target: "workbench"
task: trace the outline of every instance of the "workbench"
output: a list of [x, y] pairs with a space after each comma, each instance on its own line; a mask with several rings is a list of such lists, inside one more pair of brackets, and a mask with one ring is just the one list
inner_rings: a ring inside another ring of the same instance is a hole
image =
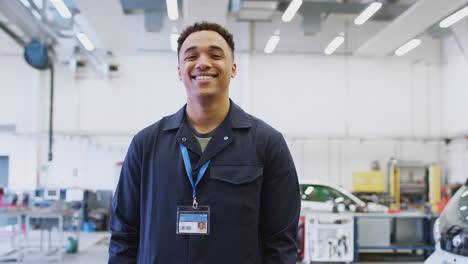
[[[33, 253], [32, 249], [38, 247], [39, 249], [39, 257], [43, 260], [53, 260], [62, 261], [64, 250], [64, 240], [63, 235], [64, 223], [66, 220], [73, 221], [68, 225], [72, 224], [76, 232], [76, 240], [79, 241], [80, 220], [80, 215], [79, 211], [71, 211], [67, 210], [65, 211], [31, 211], [26, 213], [25, 223], [27, 230], [27, 234], [29, 234], [33, 227], [38, 230], [40, 230], [40, 241], [39, 245], [28, 244], [28, 249]], [[44, 231], [47, 231], [47, 244], [44, 243]], [[52, 234], [55, 229], [56, 236], [55, 243], [53, 243]]]
[[[12, 261], [21, 262], [30, 259], [36, 261], [62, 261], [64, 250], [64, 240], [63, 236], [64, 226], [68, 226], [69, 229], [76, 231], [76, 240], [78, 243], [81, 220], [81, 212], [74, 210], [60, 210], [56, 211], [48, 209], [42, 209], [38, 210], [30, 209], [10, 209], [6, 210], [0, 210], [0, 227], [4, 227], [0, 232], [0, 245], [3, 249], [0, 252], [0, 261]], [[40, 234], [39, 244], [36, 236], [32, 237], [32, 230], [39, 230]], [[8, 239], [11, 239], [11, 249], [8, 249]], [[45, 241], [45, 232], [47, 232], [47, 240]], [[55, 232], [54, 239], [51, 235]]]
[[437, 214], [429, 214], [422, 212], [403, 212], [401, 213], [358, 213], [354, 214], [355, 236], [355, 244], [354, 261], [359, 261], [359, 252], [364, 250], [371, 251], [393, 250], [395, 252], [399, 250], [410, 250], [414, 252], [418, 250], [422, 250], [424, 255], [427, 256], [436, 249], [433, 237], [433, 225], [438, 216]]
[[[63, 246], [63, 213], [45, 212], [28, 212], [26, 215], [26, 221], [27, 234], [29, 234], [31, 230], [32, 220], [38, 220], [38, 225], [36, 222], [36, 225], [40, 231], [40, 242], [39, 246], [40, 252], [43, 256], [42, 257], [48, 260], [56, 260], [61, 261], [63, 256], [64, 247]], [[58, 241], [57, 245], [54, 246], [52, 243], [52, 230], [55, 227], [57, 231]], [[48, 231], [47, 251], [44, 251], [44, 231]], [[29, 245], [29, 247], [33, 247], [33, 245]]]
[[0, 261], [14, 261], [21, 262], [23, 257], [23, 250], [25, 246], [26, 239], [25, 238], [25, 233], [22, 227], [22, 213], [14, 211], [0, 210], [0, 226], [6, 230], [0, 230], [0, 238], [5, 242], [8, 238], [11, 244], [11, 248], [4, 252], [0, 252]]
[[316, 213], [309, 213], [304, 215], [304, 258], [302, 263], [325, 262], [334, 262], [338, 261], [348, 263], [359, 261], [359, 253], [365, 251], [379, 253], [384, 252], [388, 255], [400, 251], [409, 251], [414, 254], [417, 251], [422, 251], [424, 256], [428, 256], [435, 248], [435, 243], [433, 237], [433, 225], [439, 214], [429, 214], [422, 212], [380, 213], [355, 213], [351, 212], [341, 213]]

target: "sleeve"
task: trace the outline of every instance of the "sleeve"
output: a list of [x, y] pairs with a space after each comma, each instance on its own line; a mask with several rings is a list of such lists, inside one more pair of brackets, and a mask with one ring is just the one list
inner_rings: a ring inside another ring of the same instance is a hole
[[112, 214], [110, 224], [110, 228], [111, 236], [109, 248], [109, 264], [117, 264], [137, 263], [139, 242], [140, 204], [140, 192], [141, 158], [140, 160], [135, 137], [130, 145], [122, 167], [118, 184], [112, 202]]
[[297, 248], [296, 241], [299, 217], [300, 213], [300, 200], [299, 185], [296, 170], [290, 153], [286, 143], [282, 135], [278, 133], [271, 138], [266, 148], [264, 174], [261, 198], [260, 225], [262, 234], [263, 260], [263, 264], [292, 264], [296, 263], [297, 257]]

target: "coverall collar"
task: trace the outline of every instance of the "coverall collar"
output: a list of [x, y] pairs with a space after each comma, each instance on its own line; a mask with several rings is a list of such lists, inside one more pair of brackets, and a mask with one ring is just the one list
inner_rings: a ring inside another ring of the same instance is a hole
[[[232, 128], [250, 128], [252, 125], [248, 114], [244, 111], [236, 104], [230, 99], [230, 108], [225, 120], [229, 119]], [[167, 121], [165, 123], [163, 129], [164, 131], [176, 129], [180, 128], [184, 124], [186, 104], [181, 108], [173, 115], [169, 116]]]
[[243, 129], [250, 128], [252, 125], [248, 114], [245, 112], [238, 106], [230, 100], [230, 108], [226, 117], [217, 128], [212, 138], [208, 144], [203, 154], [201, 153], [196, 140], [188, 124], [184, 121], [186, 117], [185, 105], [175, 114], [169, 117], [163, 128], [164, 131], [177, 130], [176, 138], [178, 143], [184, 145], [192, 152], [197, 154], [200, 158], [193, 168], [194, 170], [198, 170], [203, 164], [214, 157], [228, 146], [235, 140], [234, 136], [233, 129]]

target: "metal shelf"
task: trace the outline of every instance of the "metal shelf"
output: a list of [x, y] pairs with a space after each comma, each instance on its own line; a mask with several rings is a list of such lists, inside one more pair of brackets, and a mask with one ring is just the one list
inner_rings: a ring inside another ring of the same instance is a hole
[[393, 244], [389, 245], [391, 246], [379, 247], [369, 247], [367, 246], [363, 247], [359, 247], [359, 250], [408, 250], [435, 250], [435, 247], [431, 245], [422, 243], [413, 244], [403, 243], [397, 243]]
[[[393, 214], [356, 214], [354, 224], [354, 237], [355, 241], [354, 254], [354, 261], [359, 261], [359, 250], [393, 250], [395, 255], [397, 250], [409, 250], [413, 251], [422, 250], [425, 255], [435, 250], [435, 245], [433, 245], [433, 240], [431, 236], [432, 227], [433, 223], [437, 217], [437, 215], [428, 215], [420, 212], [416, 213], [403, 212], [405, 213]], [[372, 218], [376, 219], [380, 218], [384, 219], [389, 218], [393, 220], [394, 227], [390, 234], [390, 238], [393, 242], [386, 245], [377, 246], [369, 245], [360, 246], [358, 242], [359, 240], [359, 225], [358, 225], [360, 218]], [[423, 221], [418, 225], [421, 229], [418, 233], [423, 235], [417, 240], [421, 241], [398, 241], [400, 239], [404, 240], [404, 237], [398, 237], [398, 228], [404, 226], [396, 226], [397, 223], [402, 224], [411, 219], [418, 221]]]

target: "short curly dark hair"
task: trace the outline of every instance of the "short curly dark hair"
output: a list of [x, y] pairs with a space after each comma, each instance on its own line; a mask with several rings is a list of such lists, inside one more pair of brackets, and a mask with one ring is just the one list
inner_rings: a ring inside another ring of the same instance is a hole
[[180, 35], [177, 41], [178, 45], [177, 50], [177, 54], [179, 57], [180, 50], [182, 45], [188, 36], [193, 33], [200, 31], [212, 31], [216, 32], [222, 36], [225, 40], [231, 49], [232, 55], [234, 59], [234, 52], [235, 48], [234, 39], [233, 35], [225, 28], [219, 24], [205, 21], [200, 21], [202, 22], [197, 22], [185, 28]]

